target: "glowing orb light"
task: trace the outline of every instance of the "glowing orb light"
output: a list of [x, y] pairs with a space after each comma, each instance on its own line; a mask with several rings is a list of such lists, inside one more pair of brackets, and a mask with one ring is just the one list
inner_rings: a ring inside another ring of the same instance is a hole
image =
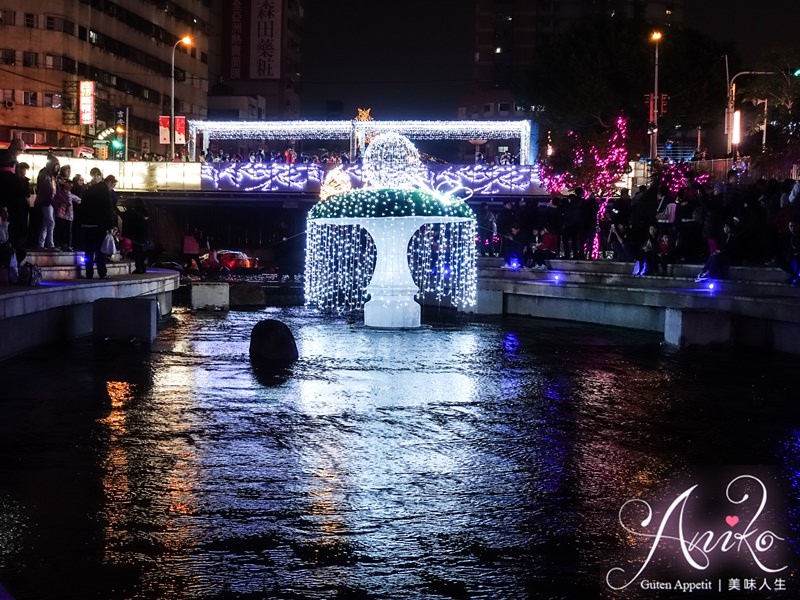
[[438, 192], [413, 188], [419, 163], [418, 154], [408, 140], [396, 134], [384, 134], [375, 138], [365, 154], [365, 170], [368, 182], [374, 186], [332, 194], [313, 208], [308, 219], [305, 279], [307, 304], [341, 313], [364, 308], [364, 324], [369, 327], [410, 329], [420, 327], [420, 301], [428, 295], [442, 301], [446, 296], [454, 307], [475, 305], [477, 279], [475, 214], [464, 201]]
[[405, 188], [412, 187], [421, 176], [423, 171], [419, 153], [415, 146], [404, 136], [391, 132], [376, 136], [369, 145], [364, 155], [364, 175], [367, 181], [367, 185], [374, 187], [396, 187]]

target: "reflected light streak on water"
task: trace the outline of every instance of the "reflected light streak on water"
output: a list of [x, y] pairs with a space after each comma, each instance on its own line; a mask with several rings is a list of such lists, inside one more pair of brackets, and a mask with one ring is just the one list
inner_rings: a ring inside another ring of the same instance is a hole
[[[650, 334], [520, 319], [467, 319], [447, 315], [413, 332], [376, 331], [300, 308], [196, 315], [179, 311], [148, 352], [123, 346], [97, 349], [80, 342], [54, 362], [53, 378], [28, 383], [42, 356], [9, 360], [15, 378], [0, 399], [0, 583], [18, 596], [120, 599], [253, 598], [636, 598], [635, 589], [617, 596], [604, 586], [605, 572], [614, 565], [634, 565], [642, 543], [617, 526], [617, 509], [632, 497], [668, 498], [674, 478], [685, 477], [695, 465], [768, 464], [787, 475], [787, 489], [796, 489], [798, 410], [787, 403], [779, 359], [763, 361], [757, 386], [741, 370], [721, 368], [716, 356], [666, 357]], [[251, 328], [263, 318], [280, 318], [294, 331], [301, 357], [291, 368], [272, 372], [252, 368], [247, 356]], [[796, 501], [787, 507], [793, 529], [798, 518]], [[755, 397], [762, 411], [751, 411]]]

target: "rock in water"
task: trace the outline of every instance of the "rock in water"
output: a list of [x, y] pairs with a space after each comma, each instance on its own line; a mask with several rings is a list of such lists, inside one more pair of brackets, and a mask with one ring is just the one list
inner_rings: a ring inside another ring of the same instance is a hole
[[298, 359], [298, 352], [295, 340], [291, 331], [287, 325], [277, 320], [267, 319], [259, 322], [255, 325], [251, 333], [249, 354], [252, 361], [279, 365], [292, 363]]

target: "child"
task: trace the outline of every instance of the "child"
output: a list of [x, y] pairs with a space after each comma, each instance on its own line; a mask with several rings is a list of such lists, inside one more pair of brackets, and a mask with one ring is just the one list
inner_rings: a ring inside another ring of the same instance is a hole
[[658, 274], [663, 275], [668, 275], [669, 271], [669, 267], [674, 261], [675, 246], [670, 235], [668, 233], [664, 233], [659, 237], [658, 254]]

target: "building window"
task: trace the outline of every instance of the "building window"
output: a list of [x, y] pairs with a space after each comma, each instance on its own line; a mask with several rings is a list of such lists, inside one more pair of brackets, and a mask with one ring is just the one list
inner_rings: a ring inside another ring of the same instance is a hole
[[62, 17], [54, 16], [46, 16], [46, 24], [45, 26], [47, 30], [63, 32], [73, 36], [75, 32], [75, 24], [72, 22]]
[[35, 52], [29, 52], [25, 51], [27, 52], [23, 52], [23, 67], [38, 67], [38, 54]]
[[62, 108], [63, 106], [62, 94], [59, 92], [46, 92], [44, 96], [44, 103], [45, 107], [57, 109]]
[[45, 68], [59, 70], [63, 70], [63, 57], [49, 54], [45, 56]]
[[10, 102], [14, 103], [15, 99], [15, 90], [11, 89], [2, 89], [2, 99], [3, 103]]
[[46, 137], [45, 133], [41, 132], [27, 131], [16, 130], [12, 130], [12, 137], [22, 139], [26, 144], [31, 145], [35, 145], [44, 144]]
[[38, 106], [38, 92], [28, 91], [23, 91], [23, 104], [30, 106]]
[[489, 115], [493, 114], [493, 105], [488, 103], [483, 105], [483, 112], [485, 115]]
[[16, 25], [16, 15], [15, 11], [9, 10], [2, 10], [0, 13], [0, 22], [5, 25]]
[[25, 13], [24, 18], [24, 23], [25, 27], [30, 28], [37, 28], [37, 15], [32, 13]]
[[0, 52], [0, 63], [7, 65], [16, 65], [16, 54], [15, 50], [11, 49], [2, 49]]

